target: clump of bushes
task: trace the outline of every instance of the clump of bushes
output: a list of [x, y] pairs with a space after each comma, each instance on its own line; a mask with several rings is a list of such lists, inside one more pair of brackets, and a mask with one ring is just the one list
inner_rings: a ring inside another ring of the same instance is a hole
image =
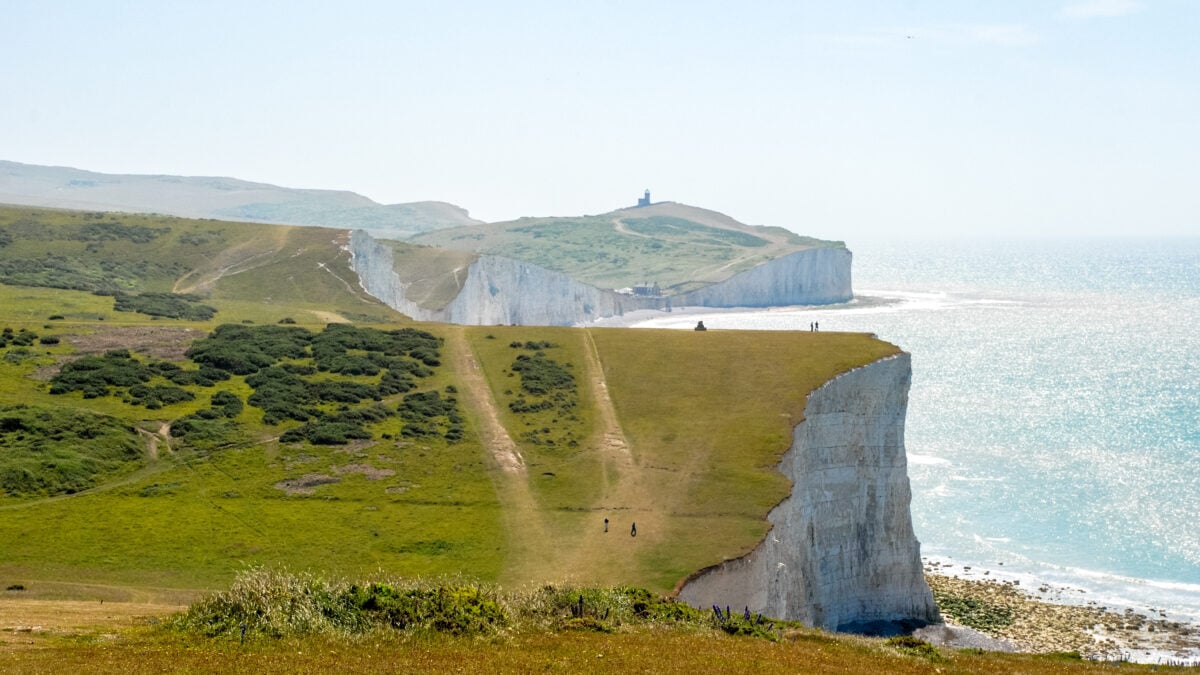
[[233, 420], [239, 416], [244, 408], [243, 402], [237, 395], [227, 391], [218, 391], [211, 397], [210, 407], [175, 420], [171, 425], [171, 436], [185, 440], [191, 446], [202, 449], [219, 445], [229, 440], [237, 426]]
[[250, 375], [285, 358], [304, 358], [308, 356], [307, 348], [313, 335], [303, 328], [282, 326], [249, 326], [241, 324], [223, 324], [215, 329], [208, 337], [195, 341], [185, 355], [197, 363], [241, 375]]
[[129, 388], [127, 401], [134, 405], [141, 405], [151, 409], [159, 409], [166, 405], [194, 400], [195, 396], [192, 392], [173, 386], [150, 386], [142, 384], [137, 384]]
[[195, 321], [206, 321], [212, 319], [217, 309], [200, 303], [201, 297], [189, 294], [161, 293], [146, 292], [137, 294], [116, 293], [114, 307], [115, 311], [136, 312], [150, 316], [183, 319]]
[[341, 445], [357, 439], [362, 440], [373, 438], [371, 432], [367, 430], [365, 425], [382, 421], [393, 414], [389, 409], [381, 405], [376, 405], [365, 408], [345, 410], [334, 414], [317, 413], [312, 420], [303, 425], [290, 429], [279, 437], [281, 442], [288, 443], [307, 441], [315, 445]]
[[215, 369], [203, 367], [198, 370], [185, 370], [169, 362], [144, 363], [134, 358], [128, 350], [114, 350], [99, 356], [86, 356], [67, 364], [51, 379], [51, 395], [61, 395], [76, 391], [82, 392], [84, 398], [95, 398], [109, 395], [113, 387], [127, 389], [126, 402], [155, 409], [174, 403], [193, 400], [195, 395], [179, 386], [147, 385], [157, 374], [177, 385], [213, 386], [217, 381], [228, 379], [229, 373]]
[[576, 388], [574, 378], [560, 363], [541, 355], [532, 356], [520, 354], [511, 366], [511, 370], [520, 374], [522, 390], [532, 395], [543, 396], [557, 390], [572, 391]]
[[402, 436], [413, 437], [442, 435], [449, 441], [457, 441], [462, 439], [464, 435], [463, 419], [458, 411], [456, 398], [452, 396], [442, 397], [438, 391], [413, 392], [405, 396], [398, 408], [398, 413], [405, 423], [401, 431]]
[[32, 346], [38, 338], [38, 334], [26, 328], [22, 328], [18, 331], [14, 332], [11, 327], [5, 327], [0, 332], [0, 348], [4, 348], [11, 345], [13, 346], [26, 347]]
[[50, 391], [51, 395], [61, 395], [76, 391], [82, 392], [84, 398], [96, 398], [108, 395], [111, 387], [131, 387], [148, 382], [153, 378], [153, 370], [133, 357], [128, 350], [114, 350], [99, 356], [86, 356], [67, 364], [52, 378]]
[[548, 341], [527, 341], [523, 342], [519, 341], [512, 341], [509, 346], [514, 349], [521, 349], [533, 351], [540, 351], [556, 347], [557, 345]]

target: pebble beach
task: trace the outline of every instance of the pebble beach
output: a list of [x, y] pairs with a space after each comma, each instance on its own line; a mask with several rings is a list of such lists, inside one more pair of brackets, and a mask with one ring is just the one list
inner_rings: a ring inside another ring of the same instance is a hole
[[[1009, 643], [1017, 651], [1038, 653], [1075, 652], [1086, 659], [1177, 665], [1200, 665], [1200, 625], [1172, 620], [1160, 609], [1141, 612], [1128, 608], [1116, 608], [1085, 601], [1081, 604], [1062, 604], [1045, 599], [1062, 591], [1044, 586], [1032, 589], [1022, 588], [1018, 580], [966, 578], [955, 573], [953, 566], [926, 562], [926, 579], [941, 605], [947, 624], [974, 628], [987, 635]], [[962, 616], [956, 618], [948, 606], [956, 607]]]

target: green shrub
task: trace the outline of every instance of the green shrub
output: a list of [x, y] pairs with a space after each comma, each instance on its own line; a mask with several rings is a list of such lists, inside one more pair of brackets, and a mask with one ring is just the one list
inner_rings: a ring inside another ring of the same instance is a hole
[[575, 386], [574, 377], [562, 366], [555, 361], [538, 355], [530, 356], [521, 353], [512, 364], [511, 370], [520, 374], [521, 378], [521, 387], [525, 392], [535, 395], [545, 395], [555, 390], [574, 390]]
[[303, 358], [308, 356], [307, 347], [312, 338], [312, 333], [302, 328], [275, 326], [250, 326], [239, 324], [221, 324], [208, 337], [195, 341], [186, 355], [197, 363], [241, 375], [250, 375], [285, 358]]
[[114, 310], [118, 311], [142, 313], [151, 316], [183, 319], [197, 321], [206, 321], [212, 318], [217, 310], [210, 306], [201, 304], [198, 296], [188, 294], [158, 293], [145, 292], [135, 295], [120, 293], [115, 294]]
[[904, 653], [934, 661], [938, 661], [942, 660], [941, 655], [934, 646], [925, 641], [910, 635], [903, 635], [890, 638], [884, 643], [888, 646], [896, 649]]
[[61, 395], [76, 391], [82, 392], [84, 398], [95, 398], [108, 395], [111, 387], [130, 387], [150, 381], [154, 373], [152, 369], [133, 358], [127, 350], [114, 350], [100, 356], [86, 356], [65, 365], [51, 380], [50, 394]]

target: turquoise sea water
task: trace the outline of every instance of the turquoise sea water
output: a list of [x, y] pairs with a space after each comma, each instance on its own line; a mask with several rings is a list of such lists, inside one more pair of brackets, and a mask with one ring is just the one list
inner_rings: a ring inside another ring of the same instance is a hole
[[869, 331], [910, 351], [914, 370], [906, 427], [914, 525], [925, 556], [996, 577], [1021, 579], [1024, 588], [1053, 585], [1052, 599], [1167, 611], [1171, 618], [1200, 622], [1200, 239], [1004, 240], [853, 242], [855, 302], [835, 307], [667, 314], [635, 324], [689, 328], [702, 319], [709, 328], [806, 329], [816, 320], [823, 330]]

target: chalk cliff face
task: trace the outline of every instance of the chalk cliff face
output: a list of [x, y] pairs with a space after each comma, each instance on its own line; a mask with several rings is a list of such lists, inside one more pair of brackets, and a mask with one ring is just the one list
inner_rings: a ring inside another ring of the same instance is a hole
[[391, 248], [359, 230], [352, 234], [350, 246], [356, 272], [364, 289], [396, 310], [420, 320], [476, 325], [514, 324], [523, 325], [575, 325], [640, 309], [668, 310], [673, 306], [699, 306], [718, 307], [823, 304], [848, 301], [852, 296], [850, 275], [851, 253], [843, 248], [816, 248], [796, 252], [698, 290], [677, 296], [641, 297], [627, 295], [581, 283], [564, 274], [524, 262], [498, 256], [482, 255], [469, 265], [458, 295], [441, 307], [420, 306], [407, 295], [408, 284], [396, 270]]
[[682, 585], [678, 598], [696, 606], [749, 607], [752, 612], [799, 621], [827, 630], [869, 630], [879, 624], [920, 625], [941, 620], [925, 580], [909, 511], [911, 494], [906, 469], [903, 429], [911, 374], [909, 356], [902, 353], [843, 374], [810, 393], [803, 421], [794, 429], [793, 444], [781, 462], [780, 469], [793, 483], [792, 493], [767, 515], [773, 526], [764, 541], [749, 554], [698, 572]]
[[798, 251], [741, 273], [726, 280], [673, 298], [675, 306], [732, 307], [757, 307], [846, 302], [851, 299], [851, 270], [852, 254], [848, 249], [839, 247], [823, 247]]

